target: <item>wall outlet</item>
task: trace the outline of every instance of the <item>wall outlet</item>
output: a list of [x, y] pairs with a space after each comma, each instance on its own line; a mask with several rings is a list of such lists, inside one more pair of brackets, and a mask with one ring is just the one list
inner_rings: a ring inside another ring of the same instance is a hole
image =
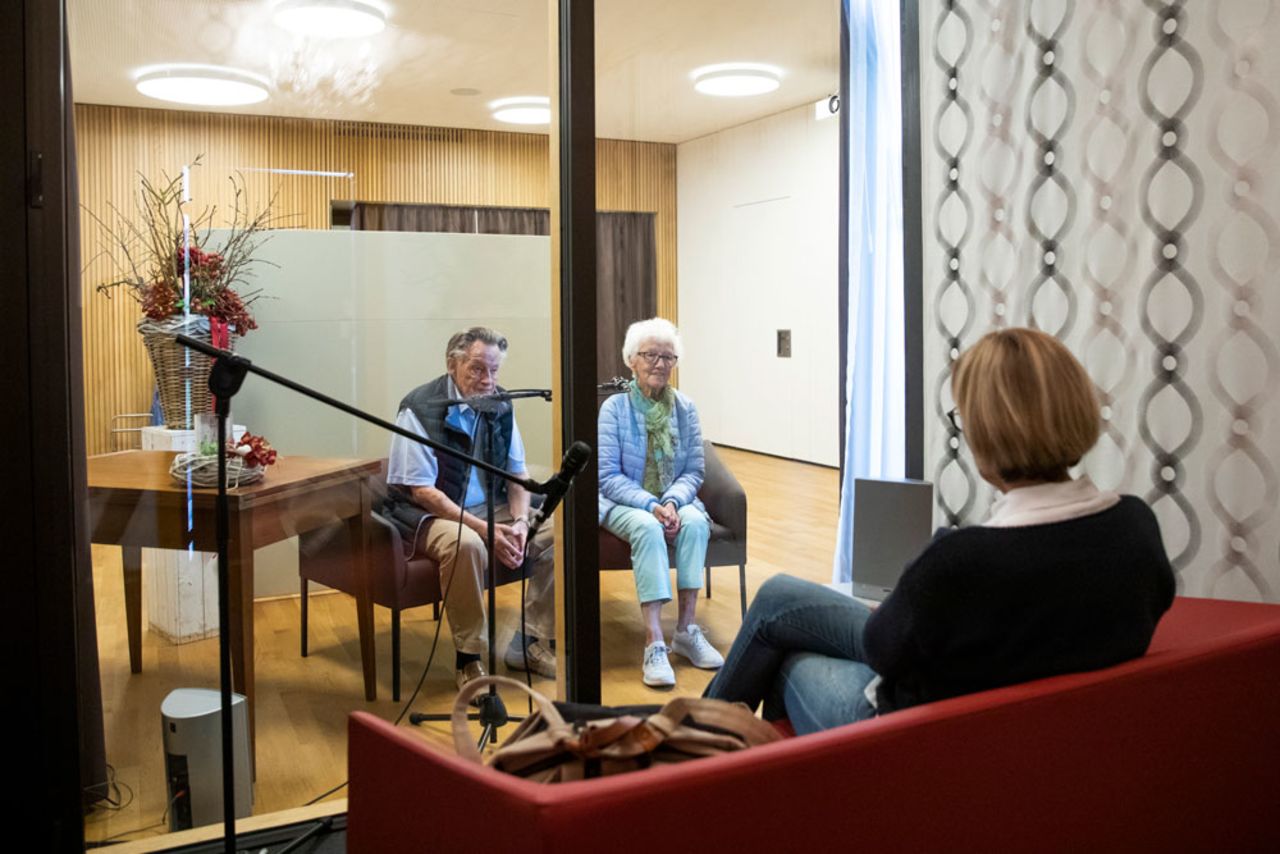
[[788, 329], [784, 330], [777, 330], [777, 356], [781, 358], [791, 358], [791, 330]]

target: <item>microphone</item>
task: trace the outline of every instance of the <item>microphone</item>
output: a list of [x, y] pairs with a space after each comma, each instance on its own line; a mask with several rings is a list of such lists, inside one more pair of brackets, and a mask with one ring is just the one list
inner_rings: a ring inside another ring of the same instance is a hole
[[546, 491], [543, 505], [534, 512], [527, 539], [531, 542], [545, 521], [550, 518], [568, 491], [575, 477], [588, 465], [592, 452], [591, 446], [581, 441], [575, 441], [564, 455], [560, 471], [542, 485]]
[[520, 399], [540, 398], [548, 402], [552, 402], [552, 391], [549, 389], [534, 389], [519, 389], [500, 391], [484, 395], [480, 395], [481, 398], [490, 398], [510, 401]]
[[450, 401], [449, 405], [466, 405], [478, 413], [490, 415], [500, 415], [511, 411], [512, 404], [500, 395], [479, 395]]
[[511, 401], [523, 399], [538, 398], [551, 402], [553, 393], [548, 389], [519, 389], [517, 390], [506, 390], [467, 397], [451, 402], [459, 404], [465, 404], [479, 412], [490, 414], [504, 413], [511, 410]]
[[601, 383], [597, 385], [597, 392], [603, 394], [609, 394], [626, 391], [629, 386], [629, 380], [619, 376], [616, 376], [610, 380]]

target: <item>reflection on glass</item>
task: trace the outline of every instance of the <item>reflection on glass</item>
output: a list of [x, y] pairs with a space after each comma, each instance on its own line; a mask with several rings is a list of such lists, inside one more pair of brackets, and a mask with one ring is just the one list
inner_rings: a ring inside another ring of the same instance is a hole
[[[227, 253], [235, 177], [251, 211], [268, 201], [282, 218], [259, 248], [252, 334], [224, 340], [254, 363], [393, 421], [406, 394], [446, 373], [449, 336], [473, 326], [498, 328], [510, 344], [499, 375], [504, 388], [546, 388], [551, 378], [548, 97], [547, 2], [429, 3], [367, 0], [385, 26], [365, 36], [336, 38], [287, 26], [307, 4], [72, 0], [68, 4], [81, 199], [89, 212], [132, 211], [142, 177], [157, 183], [204, 156], [184, 187], [196, 211], [212, 205], [219, 212], [204, 252]], [[679, 363], [655, 362], [693, 402], [711, 441], [704, 478], [724, 500], [708, 500], [715, 598], [698, 600], [696, 620], [723, 650], [737, 626], [740, 602], [731, 566], [750, 573], [744, 595], [774, 570], [821, 579], [828, 572], [836, 477], [828, 469], [775, 459], [835, 464], [837, 123], [819, 109], [838, 88], [839, 4], [831, 0], [794, 3], [640, 2], [596, 4], [600, 381], [633, 375], [621, 352], [625, 331], [634, 320], [663, 316], [678, 326], [685, 347]], [[445, 628], [419, 539], [383, 514], [390, 440], [386, 432], [251, 376], [234, 400], [235, 421], [280, 454], [258, 482], [235, 489], [231, 607], [236, 690], [244, 696], [257, 816], [337, 794], [346, 775], [345, 720], [354, 709], [397, 720], [412, 696], [414, 711], [445, 712], [456, 692], [456, 652], [470, 647]], [[216, 606], [210, 491], [169, 474], [173, 454], [196, 449], [189, 419], [209, 409], [190, 378], [174, 424], [139, 424], [155, 402], [156, 377], [138, 329], [139, 305], [93, 293], [119, 259], [93, 228], [83, 230], [86, 426], [94, 528], [95, 601], [105, 750], [85, 831], [92, 841], [163, 833], [192, 804], [195, 782], [171, 789], [161, 714], [172, 691], [217, 689]], [[644, 629], [630, 572], [602, 578], [606, 702], [660, 702], [668, 697], [641, 682]], [[214, 66], [265, 80], [266, 99], [226, 109], [195, 105], [197, 84], [176, 87], [183, 103], [155, 100], [137, 87], [160, 64]], [[553, 471], [550, 406], [528, 399], [513, 403], [529, 473], [541, 481]], [[727, 62], [767, 66], [773, 91], [729, 97], [699, 92], [693, 72]], [[499, 587], [497, 652], [524, 651], [516, 634], [521, 590], [514, 584]], [[358, 553], [367, 552], [374, 608], [353, 607], [354, 581]], [[183, 311], [211, 261], [182, 256]], [[710, 674], [676, 660], [676, 692], [697, 693]], [[447, 747], [448, 727], [429, 723], [415, 733]], [[776, 354], [779, 329], [791, 335], [790, 356]], [[751, 564], [744, 562], [750, 493]]]
[[[90, 488], [103, 743], [85, 825], [88, 840], [135, 839], [220, 820], [221, 773], [209, 754], [209, 698], [218, 688], [218, 628], [213, 491], [199, 473], [224, 449], [195, 430], [211, 407], [202, 389], [208, 363], [177, 348], [173, 406], [158, 403], [156, 368], [137, 325], [171, 317], [270, 370], [393, 422], [405, 394], [444, 372], [448, 337], [475, 324], [500, 328], [514, 354], [500, 374], [503, 387], [546, 388], [551, 374], [547, 117], [514, 131], [489, 106], [509, 97], [547, 101], [547, 3], [516, 0], [477, 10], [469, 4], [277, 2], [216, 4], [170, 0], [70, 0], [69, 15], [81, 199], [87, 213], [138, 226], [126, 247], [106, 239], [88, 215], [83, 229], [86, 435]], [[360, 709], [396, 721], [412, 694], [415, 711], [446, 712], [455, 694], [455, 639], [434, 607], [443, 592], [423, 579], [413, 541], [382, 515], [390, 437], [386, 432], [251, 375], [232, 402], [236, 431], [230, 452], [246, 473], [231, 495], [230, 641], [237, 723], [237, 767], [253, 773], [237, 797], [237, 813], [260, 815], [346, 794], [346, 715]], [[551, 473], [551, 408], [534, 399], [514, 403], [528, 472], [541, 480]], [[266, 205], [272, 214], [230, 294], [204, 288], [242, 260], [243, 214], [252, 219]], [[174, 176], [180, 204], [154, 223], [136, 214], [143, 181], [162, 190]], [[498, 590], [499, 656], [511, 646], [519, 620], [519, 584]], [[373, 12], [381, 28], [319, 32], [315, 25], [339, 7]], [[123, 263], [143, 303], [95, 294], [96, 285], [116, 279]], [[219, 100], [219, 79], [265, 90], [258, 102]], [[415, 731], [441, 745], [452, 743], [447, 725], [432, 723]], [[362, 565], [369, 572], [373, 606], [355, 607]], [[173, 471], [178, 453], [193, 455]]]
[[[599, 382], [634, 378], [636, 384], [602, 400], [600, 447], [622, 449], [610, 460], [602, 449], [602, 506], [615, 505], [602, 521], [602, 568], [635, 570], [601, 574], [605, 701], [613, 704], [663, 703], [671, 696], [701, 693], [737, 631], [748, 596], [768, 576], [781, 570], [817, 581], [829, 581], [837, 483], [832, 467], [838, 463], [838, 261], [839, 125], [830, 102], [840, 89], [840, 2], [810, 0], [785, 6], [760, 0], [734, 2], [596, 4], [597, 52]], [[660, 422], [669, 390], [679, 443], [668, 449], [626, 428], [633, 423]], [[628, 343], [631, 324], [657, 316], [676, 324], [680, 347], [665, 335]], [[693, 548], [685, 514], [708, 527], [705, 551]], [[696, 416], [706, 448], [686, 445]], [[627, 158], [627, 146], [642, 143], [640, 160]], [[673, 457], [664, 470], [663, 450]]]

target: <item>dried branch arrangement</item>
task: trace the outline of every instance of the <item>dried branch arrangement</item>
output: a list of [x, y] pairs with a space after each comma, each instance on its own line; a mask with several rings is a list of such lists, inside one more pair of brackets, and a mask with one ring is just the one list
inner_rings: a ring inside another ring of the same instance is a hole
[[[275, 265], [254, 256], [270, 235], [270, 230], [282, 226], [284, 218], [271, 213], [276, 197], [254, 214], [248, 205], [244, 178], [239, 173], [229, 177], [233, 189], [230, 216], [221, 227], [225, 231], [216, 250], [209, 248], [216, 219], [216, 207], [206, 207], [193, 214], [184, 200], [184, 176], [163, 174], [158, 184], [139, 174], [139, 189], [132, 216], [110, 204], [108, 219], [85, 209], [110, 242], [117, 269], [115, 279], [97, 285], [97, 290], [109, 296], [115, 288], [124, 286], [149, 320], [159, 322], [186, 314], [201, 315], [241, 336], [257, 327], [249, 307], [264, 295], [260, 289], [242, 292], [260, 264]], [[192, 168], [200, 166], [201, 157], [195, 158]]]

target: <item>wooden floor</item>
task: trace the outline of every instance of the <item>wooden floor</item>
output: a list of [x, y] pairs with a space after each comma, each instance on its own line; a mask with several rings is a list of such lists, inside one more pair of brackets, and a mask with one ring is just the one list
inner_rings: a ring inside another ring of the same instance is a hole
[[[375, 608], [379, 662], [379, 701], [364, 703], [354, 602], [343, 594], [313, 595], [310, 608], [310, 657], [299, 657], [299, 603], [295, 597], [256, 604], [258, 765], [254, 809], [257, 815], [301, 806], [346, 780], [346, 716], [360, 709], [394, 721], [402, 706], [390, 700], [390, 622], [387, 610]], [[159, 710], [163, 698], [176, 687], [217, 687], [217, 639], [175, 646], [144, 631], [142, 674], [129, 673], [119, 549], [94, 546], [95, 585], [107, 752], [126, 806], [96, 809], [85, 818], [87, 839], [139, 839], [165, 832], [161, 820], [166, 804]], [[768, 577], [781, 571], [816, 581], [829, 581], [838, 508], [835, 470], [724, 448], [721, 455], [748, 493], [749, 529], [748, 597]], [[700, 694], [711, 676], [675, 656], [676, 692], [650, 689], [639, 680], [644, 637], [630, 572], [607, 572], [602, 575], [603, 701], [610, 704], [660, 703], [677, 693]], [[713, 570], [713, 599], [700, 599], [698, 617], [715, 645], [725, 652], [740, 623], [736, 566]], [[402, 617], [405, 701], [424, 666], [436, 626], [427, 607]], [[453, 693], [453, 650], [447, 626], [414, 711], [448, 711]], [[505, 649], [519, 607], [518, 589], [510, 585], [499, 590], [499, 649]], [[437, 745], [450, 746], [447, 724], [411, 728], [406, 729]], [[664, 613], [668, 633], [674, 629], [675, 605], [670, 603]], [[550, 695], [555, 684], [548, 681], [541, 688]]]

